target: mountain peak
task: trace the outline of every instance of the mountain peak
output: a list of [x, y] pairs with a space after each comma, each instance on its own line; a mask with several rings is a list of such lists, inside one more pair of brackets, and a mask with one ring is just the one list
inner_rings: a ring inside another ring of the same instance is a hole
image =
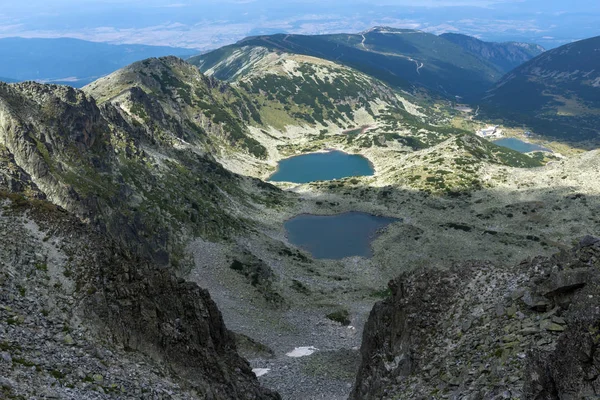
[[425, 33], [422, 31], [413, 29], [401, 28], [397, 28], [386, 26], [376, 26], [360, 33], [361, 34], [375, 33], [388, 34], [414, 33]]

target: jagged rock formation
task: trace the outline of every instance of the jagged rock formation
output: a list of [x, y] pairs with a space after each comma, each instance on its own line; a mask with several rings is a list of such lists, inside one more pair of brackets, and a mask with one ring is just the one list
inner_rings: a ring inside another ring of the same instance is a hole
[[[82, 91], [66, 87], [28, 82], [14, 85], [0, 84], [0, 179], [2, 194], [2, 287], [2, 325], [3, 375], [2, 391], [10, 396], [34, 397], [41, 388], [48, 386], [48, 394], [62, 397], [95, 398], [95, 391], [121, 397], [138, 397], [149, 390], [151, 396], [218, 399], [275, 399], [279, 396], [260, 387], [247, 362], [238, 356], [233, 335], [225, 327], [220, 313], [206, 291], [176, 276], [187, 267], [187, 260], [180, 251], [190, 236], [226, 240], [228, 235], [252, 227], [244, 214], [278, 196], [279, 191], [265, 183], [231, 174], [198, 147], [181, 141], [172, 130], [161, 130], [161, 118], [149, 123], [164, 140], [154, 140], [146, 126], [137, 126], [129, 116], [108, 102], [99, 106], [93, 98]], [[141, 97], [136, 104], [156, 104], [156, 99], [132, 90]], [[94, 347], [110, 356], [100, 358], [105, 364], [94, 361]], [[49, 341], [40, 356], [40, 341]], [[77, 359], [82, 359], [80, 370], [75, 369]], [[137, 381], [126, 382], [129, 375]], [[27, 370], [36, 365], [36, 373]], [[59, 360], [58, 354], [69, 355]]]
[[361, 351], [362, 361], [351, 399], [395, 399], [425, 397], [506, 398], [552, 399], [567, 398], [594, 398], [600, 394], [598, 371], [600, 363], [596, 354], [600, 316], [598, 309], [600, 290], [600, 239], [586, 237], [573, 249], [548, 258], [540, 257], [507, 268], [476, 262], [460, 264], [449, 270], [420, 270], [401, 276], [390, 283], [391, 297], [375, 306], [365, 327]]
[[[45, 85], [30, 82], [13, 85], [0, 84], [0, 144], [4, 162], [0, 176], [7, 186], [14, 189], [26, 188], [36, 196], [44, 198], [101, 227], [135, 253], [152, 256], [159, 263], [177, 262], [186, 236], [222, 237], [243, 228], [242, 214], [232, 211], [254, 206], [242, 199], [252, 196], [254, 202], [261, 202], [263, 192], [269, 199], [278, 193], [261, 182], [233, 175], [203, 152], [201, 146], [183, 142], [173, 131], [161, 128], [161, 113], [152, 114], [151, 128], [136, 125], [134, 120], [120, 109], [108, 103], [98, 106], [93, 98], [81, 91], [63, 86]], [[137, 93], [151, 103], [157, 98], [145, 96], [142, 91], [134, 89], [131, 93]], [[160, 136], [165, 140], [156, 140], [152, 133]]]
[[112, 241], [63, 210], [43, 201], [31, 202], [20, 196], [2, 194], [1, 198], [0, 227], [0, 280], [2, 303], [0, 307], [0, 353], [0, 393], [10, 398], [29, 398], [40, 396], [67, 398], [137, 398], [141, 397], [224, 399], [278, 399], [278, 395], [260, 387], [247, 362], [237, 354], [233, 335], [225, 327], [220, 313], [206, 291], [193, 284], [177, 278], [173, 272], [142, 258], [132, 258]]

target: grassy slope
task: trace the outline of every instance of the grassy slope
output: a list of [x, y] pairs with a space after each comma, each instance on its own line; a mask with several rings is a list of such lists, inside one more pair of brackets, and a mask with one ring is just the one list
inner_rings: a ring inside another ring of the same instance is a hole
[[[190, 59], [190, 62], [200, 66], [204, 72], [242, 46], [260, 46], [292, 53], [308, 55], [330, 60], [348, 66], [379, 79], [395, 87], [409, 89], [414, 85], [422, 86], [448, 96], [470, 96], [486, 89], [501, 76], [492, 66], [467, 52], [459, 46], [435, 35], [414, 31], [387, 33], [377, 30], [365, 33], [365, 42], [362, 46], [362, 35], [330, 35], [314, 36], [292, 35], [277, 35], [248, 38], [236, 44]], [[417, 71], [417, 66], [422, 63], [425, 65]], [[224, 73], [216, 77], [227, 77]]]

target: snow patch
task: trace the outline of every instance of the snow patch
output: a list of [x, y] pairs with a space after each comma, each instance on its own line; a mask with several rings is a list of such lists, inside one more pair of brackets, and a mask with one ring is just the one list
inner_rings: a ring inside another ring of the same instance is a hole
[[307, 347], [297, 347], [292, 351], [286, 354], [286, 356], [295, 358], [307, 356], [311, 355], [316, 351], [318, 351], [317, 347], [309, 346]]
[[256, 368], [252, 369], [252, 371], [256, 376], [257, 377], [263, 376], [263, 375], [267, 374], [270, 370], [269, 368]]

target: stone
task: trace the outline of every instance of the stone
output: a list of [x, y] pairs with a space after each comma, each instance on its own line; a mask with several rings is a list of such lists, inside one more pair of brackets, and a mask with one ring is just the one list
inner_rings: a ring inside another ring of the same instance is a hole
[[590, 270], [587, 268], [577, 268], [560, 271], [554, 274], [550, 277], [549, 281], [544, 284], [546, 288], [542, 294], [546, 297], [552, 297], [567, 293], [572, 292], [585, 286], [590, 279]]
[[557, 332], [561, 332], [565, 330], [565, 327], [561, 325], [555, 323], [551, 323], [546, 329], [550, 331]]
[[505, 313], [505, 309], [502, 305], [498, 304], [495, 309], [495, 313], [496, 317], [500, 317], [504, 315]]
[[516, 289], [518, 290], [514, 290], [511, 294], [511, 299], [513, 300], [517, 300], [523, 297], [525, 293], [525, 289]]
[[579, 242], [578, 246], [581, 248], [592, 246], [595, 244], [600, 242], [600, 238], [597, 238], [593, 236], [587, 235]]
[[540, 312], [544, 312], [551, 308], [552, 302], [547, 298], [537, 295], [533, 294], [529, 291], [524, 294], [522, 301], [531, 309]]
[[5, 363], [10, 364], [12, 363], [12, 359], [11, 355], [7, 352], [2, 352], [1, 354], [0, 352], [0, 357]]
[[7, 378], [0, 376], [0, 388], [6, 389], [7, 390], [11, 390], [13, 387], [13, 383]]
[[512, 305], [510, 307], [506, 308], [506, 315], [509, 317], [515, 317], [517, 310], [516, 306]]
[[520, 332], [524, 335], [531, 335], [535, 334], [539, 332], [539, 329], [535, 327], [531, 326], [532, 327], [527, 327], [523, 328]]

